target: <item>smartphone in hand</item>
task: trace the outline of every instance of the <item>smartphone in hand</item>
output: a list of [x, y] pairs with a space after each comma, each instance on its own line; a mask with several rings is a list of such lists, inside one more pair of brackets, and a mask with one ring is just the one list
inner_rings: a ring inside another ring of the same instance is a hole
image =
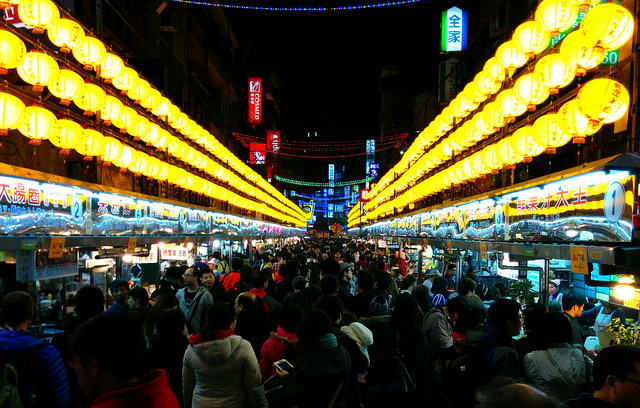
[[274, 366], [279, 369], [283, 371], [285, 371], [291, 373], [294, 368], [292, 364], [290, 363], [285, 359], [281, 359], [273, 363]]

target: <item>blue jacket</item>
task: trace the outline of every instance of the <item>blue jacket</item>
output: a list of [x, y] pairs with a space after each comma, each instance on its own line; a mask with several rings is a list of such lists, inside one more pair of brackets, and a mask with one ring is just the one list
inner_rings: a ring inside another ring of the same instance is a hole
[[[63, 362], [57, 350], [52, 346], [48, 344], [33, 352], [32, 361], [33, 367], [29, 381], [34, 390], [37, 407], [66, 407], [70, 401], [70, 394], [68, 381]], [[45, 341], [36, 338], [25, 332], [6, 327], [0, 327], [0, 353], [10, 356], [21, 354]]]

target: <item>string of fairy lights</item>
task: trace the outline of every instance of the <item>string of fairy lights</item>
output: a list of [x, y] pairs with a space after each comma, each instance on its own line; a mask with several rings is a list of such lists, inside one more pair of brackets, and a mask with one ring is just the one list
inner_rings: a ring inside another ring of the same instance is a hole
[[224, 8], [248, 10], [266, 11], [275, 12], [321, 12], [350, 11], [357, 10], [376, 9], [380, 8], [398, 6], [422, 2], [423, 0], [404, 0], [385, 2], [357, 5], [350, 5], [330, 7], [287, 7], [265, 6], [257, 6], [238, 4], [232, 4], [218, 3], [206, 1], [186, 0], [172, 0], [175, 2]]
[[333, 188], [363, 184], [367, 182], [372, 180], [373, 178], [368, 176], [364, 179], [351, 181], [341, 182], [313, 182], [294, 180], [286, 178], [281, 177], [276, 175], [275, 178], [277, 181], [289, 184], [310, 187], [324, 187]]

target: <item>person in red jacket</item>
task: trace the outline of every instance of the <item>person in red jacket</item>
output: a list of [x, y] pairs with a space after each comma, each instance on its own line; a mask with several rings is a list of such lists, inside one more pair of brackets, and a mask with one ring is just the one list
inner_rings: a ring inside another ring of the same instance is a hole
[[243, 264], [242, 258], [233, 258], [231, 265], [231, 269], [228, 273], [221, 275], [220, 281], [223, 286], [228, 293], [240, 279], [241, 275], [239, 271]]
[[298, 324], [304, 313], [302, 307], [298, 305], [291, 305], [281, 310], [277, 331], [270, 333], [270, 338], [266, 340], [262, 347], [259, 363], [263, 382], [277, 373], [273, 363], [281, 359], [286, 359], [291, 362], [295, 361], [298, 343], [297, 336], [295, 332]]
[[180, 408], [177, 398], [169, 386], [167, 373], [163, 370], [154, 370], [145, 374], [141, 370], [145, 348], [145, 344], [140, 332], [128, 318], [115, 314], [104, 313], [87, 321], [80, 326], [71, 338], [70, 349], [74, 358], [68, 363], [77, 375], [79, 386], [86, 398], [92, 402], [91, 408], [138, 408], [143, 407], [166, 408]]

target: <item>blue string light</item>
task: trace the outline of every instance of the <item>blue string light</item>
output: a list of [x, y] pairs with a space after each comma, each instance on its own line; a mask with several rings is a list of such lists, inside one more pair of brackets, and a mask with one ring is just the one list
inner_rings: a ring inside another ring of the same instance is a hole
[[426, 0], [404, 0], [389, 2], [362, 5], [329, 7], [281, 7], [259, 6], [255, 6], [228, 4], [210, 2], [206, 1], [186, 0], [172, 0], [175, 2], [216, 7], [238, 9], [248, 10], [271, 11], [305, 12], [338, 11], [347, 11], [387, 7], [404, 5], [408, 4], [419, 3]]
[[278, 176], [275, 176], [275, 180], [285, 183], [304, 186], [313, 187], [326, 187], [330, 188], [339, 187], [362, 184], [373, 179], [373, 177], [368, 176], [362, 180], [358, 180], [347, 182], [335, 182], [331, 183], [325, 182], [308, 182], [289, 179]]

